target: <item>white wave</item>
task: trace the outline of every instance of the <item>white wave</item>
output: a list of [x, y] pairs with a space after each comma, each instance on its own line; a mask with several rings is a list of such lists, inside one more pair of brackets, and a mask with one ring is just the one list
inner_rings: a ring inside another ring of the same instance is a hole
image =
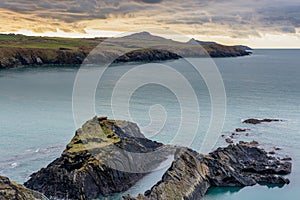
[[20, 165], [16, 162], [10, 164], [11, 168], [15, 168], [19, 166]]

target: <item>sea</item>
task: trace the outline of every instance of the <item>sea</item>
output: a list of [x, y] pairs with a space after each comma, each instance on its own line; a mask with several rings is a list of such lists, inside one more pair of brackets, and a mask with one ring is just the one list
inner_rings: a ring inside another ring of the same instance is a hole
[[[164, 143], [188, 146], [198, 151], [205, 149], [212, 150], [228, 144], [224, 140], [232, 135], [233, 142], [246, 141], [259, 141], [260, 147], [268, 151], [276, 150], [275, 157], [291, 157], [293, 166], [292, 173], [286, 177], [292, 181], [287, 186], [267, 185], [258, 185], [251, 187], [211, 188], [203, 199], [208, 200], [264, 200], [299, 199], [300, 193], [300, 49], [255, 49], [251, 56], [227, 58], [191, 58], [151, 63], [128, 63], [107, 65], [101, 64], [90, 66], [31, 66], [0, 70], [0, 174], [22, 184], [29, 179], [30, 174], [46, 166], [59, 156], [82, 123], [96, 115], [116, 119], [129, 120], [137, 123], [146, 137]], [[159, 180], [169, 165], [165, 164], [145, 177], [123, 194], [137, 195], [146, 191]], [[268, 118], [281, 119], [282, 121], [254, 125], [241, 123], [248, 118]], [[98, 80], [85, 80], [92, 83], [80, 88], [80, 75], [91, 72]], [[233, 134], [236, 128], [251, 129], [244, 133]], [[105, 199], [121, 199], [122, 194], [115, 194]], [[94, 108], [93, 113], [89, 108]]]

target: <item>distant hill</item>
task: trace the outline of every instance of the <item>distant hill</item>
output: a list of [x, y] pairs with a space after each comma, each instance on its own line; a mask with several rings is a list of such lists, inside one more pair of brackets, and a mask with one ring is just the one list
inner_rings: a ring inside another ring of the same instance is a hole
[[10, 34], [0, 34], [0, 68], [9, 68], [30, 65], [47, 65], [52, 64], [56, 65], [67, 64], [80, 64], [84, 61], [93, 63], [96, 62], [149, 62], [176, 59], [183, 57], [232, 57], [250, 55], [249, 48], [244, 46], [227, 46], [218, 44], [214, 42], [207, 42], [192, 40], [186, 43], [175, 41], [158, 36], [153, 35], [147, 32], [141, 32], [126, 36], [117, 38], [69, 38], [47, 37], [38, 37]]
[[209, 45], [216, 44], [216, 42], [206, 41], [200, 41], [193, 38], [186, 43], [190, 44], [194, 44]]

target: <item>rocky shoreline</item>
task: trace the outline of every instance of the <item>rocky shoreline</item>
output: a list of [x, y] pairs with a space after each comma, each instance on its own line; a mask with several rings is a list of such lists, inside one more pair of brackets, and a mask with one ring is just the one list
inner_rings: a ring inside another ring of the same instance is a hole
[[[290, 181], [283, 176], [291, 173], [292, 165], [290, 161], [271, 156], [265, 151], [259, 148], [257, 143], [240, 142], [223, 148], [219, 148], [206, 156], [188, 148], [166, 145], [145, 138], [135, 123], [118, 120], [111, 120], [106, 117], [94, 117], [77, 130], [73, 138], [60, 157], [55, 160], [46, 167], [31, 175], [30, 179], [24, 184], [29, 190], [22, 186], [18, 186], [18, 190], [29, 192], [25, 195], [30, 195], [32, 190], [42, 193], [50, 199], [93, 199], [108, 196], [115, 193], [125, 192], [139, 180], [172, 155], [174, 159], [170, 167], [164, 174], [161, 180], [150, 189], [137, 197], [127, 195], [122, 198], [128, 200], [147, 200], [180, 199], [194, 200], [202, 198], [210, 187], [241, 187], [264, 183], [285, 185]], [[0, 198], [10, 190], [2, 180], [0, 184]]]

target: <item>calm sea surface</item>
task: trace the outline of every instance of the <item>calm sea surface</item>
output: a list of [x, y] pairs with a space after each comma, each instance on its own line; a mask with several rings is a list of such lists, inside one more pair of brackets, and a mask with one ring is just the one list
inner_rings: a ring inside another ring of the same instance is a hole
[[[236, 58], [219, 58], [214, 60], [223, 78], [227, 97], [225, 122], [216, 146], [225, 146], [224, 139], [221, 135], [230, 136], [234, 129], [242, 127], [250, 128], [249, 136], [242, 134], [235, 139], [235, 141], [243, 140], [248, 141], [256, 140], [260, 142], [262, 147], [269, 150], [279, 146], [283, 149], [277, 153], [280, 157], [288, 155], [293, 158], [293, 172], [289, 177], [291, 181], [289, 185], [282, 188], [267, 186], [258, 186], [243, 188], [221, 188], [211, 189], [204, 200], [264, 199], [298, 199], [300, 195], [300, 71], [299, 63], [300, 59], [300, 50], [255, 50], [252, 56]], [[7, 176], [16, 181], [22, 183], [27, 180], [30, 174], [44, 167], [61, 154], [67, 144], [73, 136], [77, 127], [74, 125], [72, 109], [72, 98], [73, 84], [79, 67], [62, 66], [58, 67], [45, 66], [43, 67], [27, 67], [0, 71], [0, 174]], [[193, 112], [195, 108], [188, 104], [184, 105], [166, 84], [163, 88], [154, 82], [143, 86], [133, 92], [129, 101], [129, 111], [133, 120], [139, 124], [147, 137], [165, 143], [169, 143], [180, 126], [181, 113], [182, 109]], [[189, 81], [196, 96], [200, 107], [200, 125], [191, 147], [197, 150], [207, 130], [211, 114], [211, 106], [209, 93], [205, 81], [183, 59], [179, 60], [160, 63], [174, 68]], [[116, 82], [130, 70], [135, 68], [141, 64], [123, 64], [108, 68], [99, 83], [95, 98], [97, 115], [114, 116], [111, 107], [111, 99]], [[126, 193], [136, 194], [142, 193], [159, 180], [164, 171], [160, 170], [148, 175]], [[258, 125], [246, 125], [241, 123], [241, 120], [249, 118], [279, 118], [285, 121]], [[157, 133], [160, 122], [166, 116], [164, 127]], [[160, 77], [165, 75], [158, 72], [155, 74], [146, 74], [146, 76]], [[158, 119], [149, 127], [151, 115]], [[120, 109], [127, 106], [126, 101], [117, 105]], [[182, 140], [191, 139], [188, 135], [180, 135]], [[193, 63], [202, 63], [201, 59], [194, 58]], [[167, 76], [162, 78], [171, 82], [173, 77]], [[124, 117], [118, 115], [120, 119], [128, 119], [124, 113]], [[182, 97], [189, 102], [189, 96]], [[193, 126], [193, 119], [190, 119], [190, 125]], [[110, 199], [118, 199], [117, 195]], [[129, 82], [136, 81], [130, 78]], [[148, 64], [149, 67], [156, 64]]]

